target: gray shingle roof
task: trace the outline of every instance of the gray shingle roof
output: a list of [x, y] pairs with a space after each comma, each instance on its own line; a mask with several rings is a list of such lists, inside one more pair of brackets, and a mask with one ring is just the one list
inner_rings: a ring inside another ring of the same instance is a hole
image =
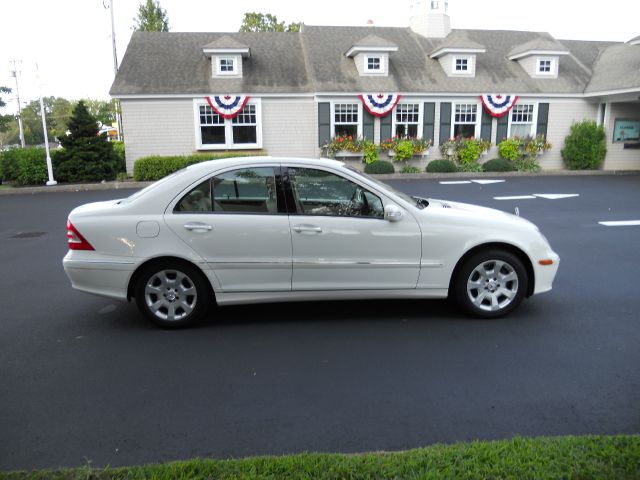
[[369, 34], [365, 37], [357, 41], [353, 46], [362, 47], [396, 47], [398, 46], [394, 43], [376, 35]]
[[549, 35], [541, 32], [540, 36], [522, 44], [516, 46], [509, 52], [508, 57], [509, 58], [522, 55], [530, 51], [563, 51], [569, 53], [564, 46]]
[[[336, 93], [383, 92], [406, 93], [486, 93], [505, 92], [523, 94], [564, 94], [609, 90], [622, 84], [640, 88], [640, 47], [606, 42], [558, 41], [546, 33], [513, 31], [469, 30], [455, 30], [445, 39], [429, 39], [414, 33], [408, 28], [380, 27], [325, 27], [305, 25], [303, 32], [194, 33], [134, 32], [110, 92], [114, 96], [135, 94], [288, 93]], [[453, 45], [482, 46], [487, 52], [477, 56], [476, 78], [448, 78], [437, 59], [428, 57], [433, 51], [449, 42]], [[251, 58], [243, 60], [243, 78], [212, 79], [211, 60], [202, 53], [203, 46], [241, 44], [251, 49]], [[549, 49], [571, 52], [560, 59], [560, 72], [557, 79], [533, 79], [516, 61], [508, 60], [508, 56], [524, 49]], [[398, 46], [398, 50], [389, 53], [389, 76], [359, 76], [353, 59], [344, 56], [344, 52], [364, 41], [372, 45]]]
[[203, 46], [202, 48], [211, 49], [245, 49], [249, 47], [234, 38], [233, 38], [228, 35], [225, 35]]
[[436, 47], [429, 55], [431, 56], [440, 51], [446, 49], [454, 50], [459, 49], [465, 50], [466, 49], [478, 50], [485, 49], [485, 46], [477, 42], [472, 41], [468, 36], [466, 30], [454, 30], [444, 39]]

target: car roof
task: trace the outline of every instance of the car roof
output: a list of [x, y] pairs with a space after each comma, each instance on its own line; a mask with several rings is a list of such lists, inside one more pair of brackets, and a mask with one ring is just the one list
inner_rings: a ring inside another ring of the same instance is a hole
[[342, 162], [326, 158], [281, 157], [265, 156], [248, 156], [241, 157], [214, 159], [190, 165], [187, 169], [194, 173], [206, 172], [211, 171], [212, 167], [217, 169], [226, 167], [241, 166], [249, 164], [264, 163], [273, 163], [277, 164], [284, 163], [292, 163], [313, 166], [320, 166], [324, 165], [330, 167], [339, 168], [344, 166], [344, 162]]

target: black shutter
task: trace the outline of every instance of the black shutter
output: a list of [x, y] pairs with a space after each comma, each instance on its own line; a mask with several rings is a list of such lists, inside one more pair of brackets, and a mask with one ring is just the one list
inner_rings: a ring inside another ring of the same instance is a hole
[[366, 109], [363, 109], [363, 137], [369, 140], [374, 141], [374, 116], [369, 113]]
[[547, 133], [548, 119], [549, 107], [549, 103], [538, 103], [538, 112], [536, 134], [538, 135], [542, 134], [546, 140]]
[[330, 102], [319, 102], [318, 105], [318, 129], [319, 147], [321, 147], [330, 141], [332, 136], [331, 133]]
[[392, 138], [392, 116], [394, 113], [393, 109], [391, 112], [381, 118], [380, 127], [380, 137], [381, 141], [382, 141]]
[[508, 113], [497, 119], [497, 130], [496, 143], [500, 143], [503, 139], [507, 138], [508, 130], [508, 120], [510, 113]]
[[450, 138], [451, 122], [451, 112], [452, 104], [449, 102], [440, 102], [440, 125], [439, 144], [441, 145], [445, 142]]
[[492, 125], [492, 116], [482, 107], [481, 126], [480, 138], [484, 140], [491, 141]]
[[422, 138], [425, 140], [434, 140], [435, 116], [435, 102], [424, 102], [423, 123], [423, 129]]

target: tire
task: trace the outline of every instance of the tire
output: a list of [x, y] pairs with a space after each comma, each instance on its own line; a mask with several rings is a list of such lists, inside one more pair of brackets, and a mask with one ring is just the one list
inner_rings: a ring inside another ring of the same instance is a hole
[[211, 303], [212, 294], [207, 282], [201, 272], [193, 266], [186, 263], [174, 260], [168, 260], [152, 264], [145, 268], [138, 277], [135, 287], [135, 301], [142, 314], [155, 324], [164, 328], [180, 328], [188, 326], [201, 319], [208, 313]]
[[483, 318], [495, 318], [507, 314], [518, 306], [524, 297], [527, 290], [528, 279], [525, 267], [520, 259], [509, 252], [501, 250], [486, 250], [474, 254], [464, 261], [455, 279], [455, 300], [462, 309], [475, 316]]

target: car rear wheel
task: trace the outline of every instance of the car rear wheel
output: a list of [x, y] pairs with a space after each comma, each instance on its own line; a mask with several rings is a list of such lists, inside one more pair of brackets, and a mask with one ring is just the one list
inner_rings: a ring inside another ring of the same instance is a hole
[[473, 255], [464, 262], [456, 277], [455, 284], [455, 297], [459, 305], [465, 310], [473, 315], [484, 318], [495, 318], [506, 314], [516, 308], [523, 298], [527, 289], [527, 277], [526, 270], [520, 259], [509, 252], [498, 250], [487, 250]]
[[141, 312], [155, 324], [165, 328], [179, 328], [189, 325], [202, 318], [208, 311], [211, 303], [210, 292], [203, 275], [194, 267], [185, 263], [169, 260], [164, 262], [153, 264], [144, 269], [138, 278], [135, 288], [135, 295], [136, 303]]

